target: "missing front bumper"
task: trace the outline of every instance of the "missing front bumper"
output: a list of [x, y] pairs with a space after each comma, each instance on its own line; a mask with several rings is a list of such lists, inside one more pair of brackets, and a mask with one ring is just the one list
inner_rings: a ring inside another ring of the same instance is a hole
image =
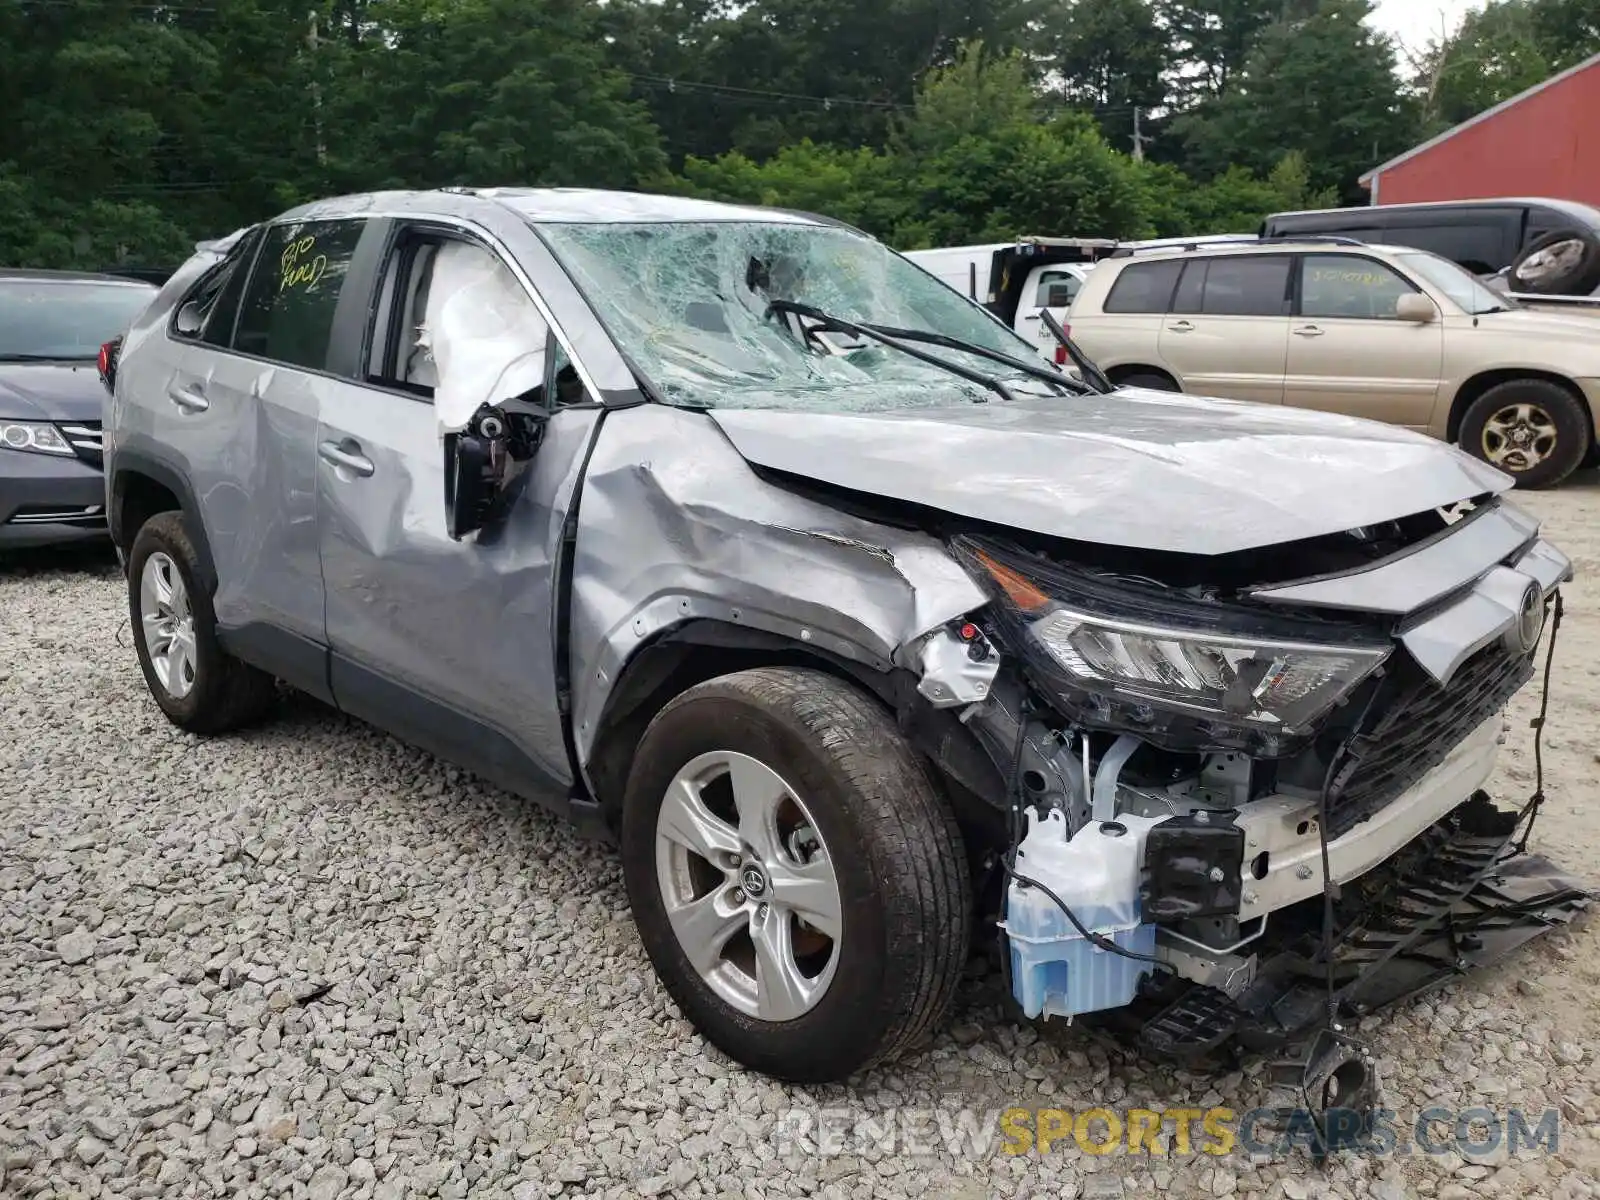
[[1307, 1045], [1326, 1029], [1415, 997], [1502, 958], [1537, 935], [1568, 923], [1593, 900], [1589, 888], [1542, 857], [1518, 851], [1515, 842], [1520, 814], [1500, 810], [1481, 792], [1411, 842], [1387, 867], [1345, 889], [1338, 906], [1338, 931], [1326, 951], [1316, 916], [1310, 912], [1270, 949], [1264, 948], [1254, 983], [1234, 998], [1207, 986], [1175, 982], [1116, 1014], [1106, 1014], [1146, 1050], [1163, 1057], [1189, 1061], [1228, 1048], [1282, 1054], [1297, 1062], [1312, 1056]]

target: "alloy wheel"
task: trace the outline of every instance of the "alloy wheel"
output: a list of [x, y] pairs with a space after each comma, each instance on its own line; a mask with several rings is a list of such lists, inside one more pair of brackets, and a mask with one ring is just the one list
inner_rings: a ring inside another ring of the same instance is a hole
[[824, 997], [836, 971], [843, 923], [841, 895], [832, 860], [809, 812], [792, 787], [770, 767], [748, 755], [719, 751], [698, 756], [683, 767], [668, 786], [656, 823], [656, 871], [667, 918], [684, 954], [704, 982], [726, 1003], [748, 1016], [771, 1022], [793, 1021], [813, 1009]]
[[193, 688], [196, 680], [197, 658], [193, 616], [186, 587], [174, 560], [164, 552], [156, 551], [145, 560], [140, 577], [141, 619], [146, 650], [153, 671], [164, 690], [174, 699], [183, 699]]
[[1550, 414], [1538, 405], [1525, 402], [1507, 405], [1490, 416], [1482, 430], [1482, 443], [1485, 459], [1494, 465], [1514, 474], [1526, 473], [1554, 454], [1558, 438], [1557, 427]]
[[1584, 254], [1584, 242], [1574, 238], [1555, 242], [1530, 254], [1516, 269], [1517, 278], [1536, 283], [1555, 277], [1560, 277], [1577, 268]]

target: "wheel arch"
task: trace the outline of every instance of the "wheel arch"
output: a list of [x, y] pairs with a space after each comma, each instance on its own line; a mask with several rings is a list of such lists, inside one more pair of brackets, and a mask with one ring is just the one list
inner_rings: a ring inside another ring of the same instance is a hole
[[1168, 379], [1178, 391], [1182, 392], [1182, 383], [1174, 373], [1166, 368], [1152, 364], [1138, 363], [1123, 363], [1106, 370], [1107, 377], [1115, 384], [1120, 385], [1130, 378], [1140, 375], [1156, 375]]
[[1506, 383], [1527, 379], [1553, 384], [1568, 392], [1578, 404], [1587, 419], [1591, 447], [1595, 440], [1595, 421], [1593, 412], [1585, 394], [1571, 378], [1545, 369], [1526, 367], [1502, 367], [1480, 372], [1466, 380], [1458, 389], [1452, 401], [1446, 428], [1446, 440], [1453, 444], [1458, 441], [1465, 415], [1475, 402], [1491, 389]]
[[110, 536], [124, 558], [143, 524], [159, 512], [178, 511], [182, 516], [186, 531], [194, 547], [202, 585], [214, 594], [217, 582], [215, 565], [193, 493], [186, 480], [169, 466], [146, 456], [124, 452], [115, 457], [109, 481], [108, 521]]
[[698, 684], [738, 671], [773, 666], [815, 670], [845, 681], [872, 698], [890, 714], [913, 747], [929, 759], [946, 785], [964, 831], [974, 826], [987, 828], [991, 817], [998, 820], [1004, 800], [1004, 778], [975, 735], [948, 709], [934, 709], [917, 691], [917, 677], [903, 667], [876, 668], [796, 638], [713, 619], [695, 619], [670, 629], [637, 650], [627, 661], [610, 692], [592, 740], [585, 767], [594, 798], [607, 825], [616, 828], [623, 793], [639, 740], [652, 719], [672, 700]]

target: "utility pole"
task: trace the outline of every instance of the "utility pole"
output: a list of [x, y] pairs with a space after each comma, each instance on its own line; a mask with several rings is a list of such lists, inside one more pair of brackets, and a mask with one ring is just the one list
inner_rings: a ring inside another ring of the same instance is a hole
[[1133, 108], [1134, 125], [1133, 138], [1133, 161], [1143, 162], [1144, 158], [1144, 144], [1155, 139], [1141, 133], [1141, 109], [1138, 105]]
[[307, 41], [312, 75], [311, 89], [313, 106], [316, 159], [319, 166], [325, 165], [325, 148], [323, 136], [320, 81], [318, 77], [317, 53], [318, 45], [318, 15], [316, 9], [312, 8], [309, 14], [309, 24]]

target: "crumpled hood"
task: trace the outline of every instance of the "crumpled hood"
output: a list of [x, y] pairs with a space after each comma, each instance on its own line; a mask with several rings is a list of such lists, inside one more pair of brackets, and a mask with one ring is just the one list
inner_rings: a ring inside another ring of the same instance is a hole
[[970, 518], [1053, 536], [1134, 548], [1215, 555], [1325, 535], [1428, 510], [1511, 486], [1510, 477], [1436, 440], [1395, 427], [1335, 415], [1131, 389], [1110, 394], [864, 413], [721, 409], [709, 413], [744, 458], [753, 464], [867, 494], [907, 501]]
[[106, 394], [95, 363], [0, 363], [0, 418], [51, 421], [98, 421], [102, 419], [102, 407]]

